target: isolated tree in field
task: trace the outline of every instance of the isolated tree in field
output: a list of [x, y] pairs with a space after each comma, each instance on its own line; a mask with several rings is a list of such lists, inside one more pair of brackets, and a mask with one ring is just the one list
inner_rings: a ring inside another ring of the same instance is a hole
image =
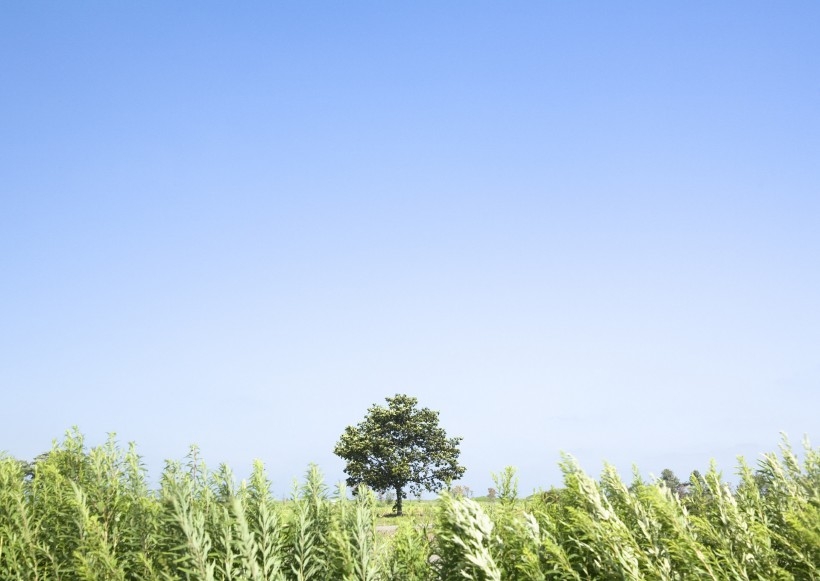
[[466, 469], [457, 464], [460, 438], [448, 438], [446, 432], [439, 425], [438, 413], [427, 408], [417, 409], [417, 398], [400, 394], [386, 398], [387, 407], [376, 405], [370, 407], [364, 420], [357, 425], [347, 427], [335, 447], [334, 453], [346, 461], [347, 485], [355, 488], [360, 484], [365, 484], [377, 491], [396, 490], [395, 512], [402, 515], [402, 500], [408, 496], [406, 490], [414, 494], [420, 494], [422, 490], [436, 491], [441, 489], [445, 481], [458, 480]]

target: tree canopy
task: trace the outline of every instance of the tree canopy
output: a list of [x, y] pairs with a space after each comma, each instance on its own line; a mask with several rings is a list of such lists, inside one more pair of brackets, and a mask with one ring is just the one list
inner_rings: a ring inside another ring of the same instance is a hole
[[333, 452], [346, 461], [347, 484], [355, 489], [362, 483], [378, 491], [396, 490], [396, 514], [402, 515], [402, 499], [406, 497], [406, 490], [417, 495], [423, 490], [432, 491], [440, 490], [445, 482], [459, 479], [466, 469], [458, 464], [460, 437], [448, 438], [444, 429], [439, 426], [439, 412], [417, 406], [417, 398], [401, 394], [386, 398], [387, 406], [374, 405], [369, 408], [364, 420], [355, 426], [347, 426]]

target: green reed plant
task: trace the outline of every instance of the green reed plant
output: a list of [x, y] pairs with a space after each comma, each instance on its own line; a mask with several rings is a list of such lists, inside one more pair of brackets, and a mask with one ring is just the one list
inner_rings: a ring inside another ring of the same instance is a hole
[[291, 501], [291, 517], [286, 529], [287, 547], [286, 551], [287, 565], [291, 573], [290, 578], [296, 581], [304, 581], [310, 579], [323, 579], [329, 576], [329, 559], [327, 542], [330, 530], [331, 513], [327, 493], [327, 488], [317, 466], [311, 465], [306, 473], [304, 482], [301, 486], [295, 485]]
[[377, 532], [375, 494], [363, 487], [351, 500], [343, 487], [331, 498], [318, 467], [311, 466], [286, 503], [273, 499], [263, 465], [257, 462], [248, 481], [239, 483], [226, 465], [210, 472], [193, 446], [183, 462], [167, 462], [157, 490], [148, 486], [143, 464], [134, 447], [120, 448], [112, 436], [102, 445], [88, 449], [76, 428], [30, 466], [8, 457], [0, 457], [0, 580], [43, 581], [105, 580], [118, 581], [347, 581], [425, 581], [465, 579], [520, 580], [781, 580], [820, 580], [820, 454], [806, 442], [801, 458], [784, 439], [778, 453], [763, 455], [755, 468], [739, 460], [736, 485], [731, 486], [714, 466], [703, 475], [693, 475], [685, 495], [634, 475], [630, 485], [606, 464], [599, 479], [591, 478], [569, 455], [562, 458], [563, 486], [519, 500], [514, 469], [509, 468], [495, 476], [500, 499], [486, 508], [469, 499], [443, 494], [437, 502], [435, 524], [428, 529], [426, 520], [403, 519], [394, 535]]
[[333, 507], [334, 517], [331, 522], [329, 538], [329, 552], [330, 568], [336, 578], [348, 581], [375, 581], [381, 578], [382, 559], [376, 539], [375, 524], [376, 519], [375, 510], [377, 501], [375, 495], [370, 489], [363, 485], [358, 487], [353, 502], [348, 501], [344, 487], [340, 485]]
[[34, 580], [49, 579], [56, 576], [56, 562], [48, 545], [41, 540], [40, 528], [41, 524], [40, 519], [33, 511], [26, 495], [23, 468], [19, 462], [10, 458], [0, 458], [0, 579], [30, 579]]
[[389, 541], [385, 562], [383, 578], [389, 581], [430, 581], [434, 578], [434, 571], [431, 566], [432, 548], [431, 539], [433, 534], [427, 523], [410, 519], [399, 524], [396, 533]]
[[475, 501], [467, 498], [457, 498], [444, 491], [440, 497], [436, 523], [434, 531], [436, 542], [434, 546], [436, 578], [446, 581], [466, 579], [480, 581], [497, 581], [501, 579], [501, 571], [494, 559], [491, 550], [493, 529], [494, 525], [490, 518]]
[[262, 578], [271, 581], [279, 581], [285, 579], [284, 566], [284, 551], [285, 537], [280, 514], [276, 504], [272, 499], [270, 490], [271, 484], [260, 461], [255, 461], [251, 477], [241, 496], [249, 523], [251, 533], [256, 542], [257, 552], [257, 558], [260, 567]]
[[498, 567], [502, 579], [515, 579], [539, 581], [546, 578], [541, 563], [544, 553], [541, 543], [540, 525], [532, 514], [518, 500], [518, 477], [515, 467], [507, 466], [502, 472], [492, 475], [498, 493], [496, 502], [489, 507], [488, 513], [493, 523], [493, 532], [490, 545], [492, 556]]

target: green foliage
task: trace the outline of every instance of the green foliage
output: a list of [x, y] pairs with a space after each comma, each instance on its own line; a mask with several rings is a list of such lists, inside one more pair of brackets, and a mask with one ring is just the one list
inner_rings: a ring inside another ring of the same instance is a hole
[[494, 523], [475, 501], [467, 498], [456, 498], [445, 492], [441, 495], [439, 513], [435, 531], [436, 545], [434, 549], [438, 558], [435, 562], [437, 578], [446, 581], [453, 581], [465, 579], [480, 581], [501, 581], [501, 572], [490, 551]]
[[498, 498], [502, 504], [511, 504], [516, 501], [518, 494], [518, 478], [514, 467], [508, 466], [501, 472], [492, 474], [493, 481], [496, 487], [493, 491], [493, 499]]
[[334, 578], [349, 581], [359, 580], [364, 581], [375, 581], [381, 578], [381, 564], [376, 547], [375, 520], [375, 512], [376, 498], [372, 491], [361, 485], [353, 503], [349, 503], [345, 496], [345, 490], [341, 488], [337, 499], [336, 512], [337, 518], [332, 519], [329, 540], [329, 545], [333, 564]]
[[502, 579], [542, 581], [546, 578], [541, 566], [542, 556], [540, 526], [530, 511], [522, 510], [518, 502], [518, 478], [514, 467], [507, 467], [499, 474], [493, 474], [493, 480], [500, 491], [499, 498], [500, 502], [493, 505], [489, 513], [495, 525], [491, 546], [493, 557], [499, 567]]
[[484, 504], [445, 492], [435, 504], [435, 524], [404, 518], [396, 531], [377, 530], [375, 494], [363, 485], [350, 501], [343, 487], [331, 498], [318, 469], [312, 465], [288, 501], [274, 501], [263, 465], [255, 463], [249, 480], [238, 484], [226, 465], [210, 472], [193, 447], [184, 463], [167, 462], [157, 490], [148, 488], [142, 463], [133, 446], [121, 450], [112, 436], [104, 445], [87, 450], [82, 435], [75, 430], [30, 464], [0, 456], [0, 579], [28, 581], [88, 580], [119, 581], [426, 581], [466, 579], [510, 581], [595, 580], [820, 580], [820, 454], [806, 443], [802, 462], [785, 440], [778, 454], [765, 454], [755, 469], [739, 461], [737, 486], [730, 486], [715, 467], [691, 477], [687, 493], [679, 496], [661, 482], [645, 482], [636, 474], [627, 485], [609, 465], [598, 480], [588, 476], [569, 455], [562, 458], [563, 485], [524, 499], [517, 498], [515, 471], [510, 467], [495, 476], [500, 500]]
[[426, 526], [421, 526], [414, 520], [401, 522], [395, 535], [391, 541], [385, 571], [385, 579], [389, 581], [430, 581], [434, 579], [430, 561], [432, 553], [430, 538]]
[[659, 480], [662, 484], [672, 492], [676, 494], [681, 494], [683, 484], [674, 472], [670, 469], [667, 468], [662, 470]]
[[396, 513], [402, 515], [402, 501], [406, 496], [406, 490], [414, 494], [420, 494], [422, 490], [434, 491], [442, 488], [445, 482], [456, 480], [462, 476], [465, 470], [457, 462], [460, 451], [458, 447], [461, 438], [448, 438], [444, 429], [439, 426], [438, 413], [427, 408], [417, 409], [417, 398], [399, 394], [386, 398], [387, 407], [376, 405], [370, 407], [364, 420], [357, 425], [347, 427], [335, 447], [334, 453], [346, 461], [347, 484], [355, 490], [362, 483], [378, 491], [396, 490]]

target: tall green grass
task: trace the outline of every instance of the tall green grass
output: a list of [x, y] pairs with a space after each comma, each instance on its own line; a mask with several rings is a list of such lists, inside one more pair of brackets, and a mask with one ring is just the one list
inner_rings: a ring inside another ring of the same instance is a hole
[[737, 580], [820, 579], [820, 453], [805, 443], [801, 460], [785, 440], [777, 453], [763, 455], [755, 468], [740, 461], [735, 485], [728, 484], [714, 465], [703, 476], [694, 475], [685, 495], [635, 475], [626, 483], [611, 466], [605, 466], [599, 479], [592, 478], [568, 455], [561, 460], [564, 486], [523, 499], [518, 498], [515, 472], [509, 468], [495, 476], [499, 499], [487, 505], [444, 492], [437, 502], [435, 521], [404, 519], [393, 534], [376, 530], [377, 502], [372, 492], [362, 487], [351, 500], [343, 487], [331, 494], [316, 466], [311, 466], [286, 502], [273, 499], [263, 465], [256, 463], [248, 480], [239, 484], [226, 465], [209, 471], [194, 447], [184, 462], [167, 462], [156, 489], [149, 486], [145, 469], [133, 446], [122, 449], [113, 439], [89, 450], [75, 429], [30, 467], [9, 457], [0, 458], [0, 580], [64, 580], [341, 581], [526, 580]]

